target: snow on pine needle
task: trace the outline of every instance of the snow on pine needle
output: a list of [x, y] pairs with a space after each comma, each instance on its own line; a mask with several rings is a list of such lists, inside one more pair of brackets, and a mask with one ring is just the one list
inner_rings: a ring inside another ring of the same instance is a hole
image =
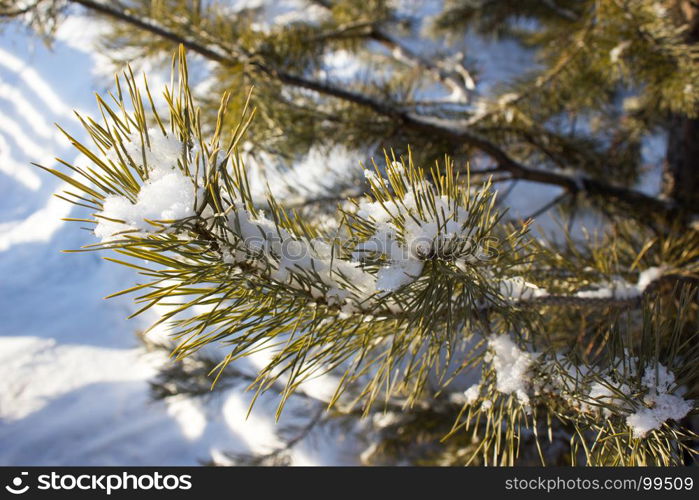
[[[574, 441], [589, 441], [586, 431], [592, 428], [597, 434], [591, 443], [586, 444], [586, 460], [594, 462], [611, 459], [608, 448], [615, 451], [629, 445], [639, 450], [638, 464], [647, 459], [644, 454], [651, 453], [669, 435], [690, 439], [693, 433], [684, 431], [678, 424], [696, 407], [696, 401], [686, 397], [687, 389], [677, 379], [676, 372], [659, 362], [649, 359], [643, 359], [626, 350], [608, 362], [601, 361], [594, 363], [575, 361], [579, 356], [565, 353], [549, 347], [537, 351], [530, 341], [521, 341], [521, 334], [495, 334], [488, 339], [481, 363], [481, 378], [461, 393], [450, 393], [450, 401], [463, 407], [452, 434], [462, 428], [468, 428], [484, 414], [494, 419], [492, 409], [497, 408], [497, 418], [510, 429], [529, 426], [528, 421], [539, 418], [541, 408], [548, 406], [559, 421], [575, 424]], [[479, 438], [486, 441], [500, 439], [497, 426], [488, 426]], [[516, 439], [517, 433], [508, 432], [505, 439]], [[677, 365], [681, 365], [681, 360], [676, 356]]]
[[404, 190], [400, 180], [406, 173], [404, 164], [394, 161], [388, 161], [388, 179], [384, 179], [372, 171], [365, 169], [365, 176], [373, 189], [380, 192], [386, 183], [391, 184], [391, 179], [395, 180], [394, 189], [396, 195], [388, 199], [360, 202], [356, 215], [374, 225], [375, 230], [368, 240], [355, 248], [355, 258], [362, 259], [364, 253], [384, 256], [387, 263], [378, 270], [376, 287], [379, 292], [393, 292], [417, 279], [422, 272], [425, 260], [434, 253], [454, 251], [450, 246], [464, 245], [469, 231], [464, 229], [468, 222], [467, 209], [446, 194], [439, 194], [433, 185], [423, 180], [416, 180], [409, 190]]
[[[655, 384], [641, 386], [629, 377], [603, 379], [604, 362], [574, 363], [572, 354], [537, 344], [543, 334], [534, 327], [547, 319], [544, 307], [599, 307], [600, 300], [622, 305], [641, 300], [676, 270], [672, 259], [686, 259], [687, 251], [648, 258], [648, 247], [629, 255], [625, 277], [641, 262], [636, 282], [610, 278], [611, 273], [587, 272], [583, 288], [575, 269], [592, 269], [581, 252], [572, 256], [535, 245], [528, 233], [529, 221], [505, 222], [496, 205], [496, 191], [488, 180], [472, 188], [467, 167], [447, 158], [426, 169], [414, 164], [412, 153], [397, 157], [392, 152], [365, 172], [365, 194], [351, 197], [337, 212], [337, 222], [332, 236], [269, 193], [263, 210], [249, 180], [241, 151], [254, 111], [249, 105], [251, 95], [224, 95], [215, 127], [203, 125], [187, 84], [186, 60], [182, 49], [177, 63], [178, 86], [164, 91], [167, 108], [163, 113], [128, 71], [112, 106], [99, 99], [104, 123], [82, 118], [93, 144], [72, 143], [92, 163], [90, 167], [62, 163], [69, 171], [45, 169], [72, 185], [61, 197], [91, 211], [88, 217], [71, 219], [88, 225], [100, 242], [85, 249], [116, 251], [116, 262], [136, 268], [144, 281], [120, 293], [137, 292], [138, 313], [161, 303], [168, 306], [156, 324], [168, 323], [177, 345], [173, 354], [180, 360], [215, 342], [229, 351], [212, 373], [214, 382], [235, 360], [266, 349], [270, 355], [251, 387], [260, 392], [282, 383], [279, 412], [299, 384], [320, 373], [338, 372], [338, 391], [327, 404], [360, 404], [367, 413], [379, 400], [406, 407], [418, 404], [435, 380], [446, 385], [471, 366], [481, 369], [481, 380], [460, 396], [466, 421], [483, 411], [502, 420], [487, 432], [498, 432], [506, 425], [510, 444], [516, 442], [518, 430], [545, 407], [561, 420], [598, 428], [606, 403], [616, 424], [626, 425], [629, 439], [642, 439], [657, 432], [670, 432], [670, 422], [684, 417], [694, 404], [677, 392], [671, 373], [663, 371]], [[240, 100], [241, 115], [233, 131], [223, 129], [231, 98]], [[617, 383], [616, 392], [644, 394], [642, 398], [618, 402], [597, 382]], [[650, 383], [649, 363], [636, 375]], [[460, 415], [455, 431], [465, 425]]]
[[[367, 195], [352, 199], [353, 207], [341, 212], [335, 238], [328, 238], [308, 220], [283, 207], [270, 193], [263, 211], [250, 185], [240, 151], [246, 129], [255, 112], [246, 106], [235, 131], [221, 129], [230, 96], [224, 96], [216, 127], [206, 135], [186, 82], [186, 63], [181, 52], [178, 69], [180, 80], [176, 91], [165, 89], [166, 113], [159, 112], [146, 85], [144, 92], [127, 71], [114, 107], [100, 99], [104, 124], [82, 118], [93, 142], [91, 147], [72, 141], [95, 167], [87, 168], [65, 164], [75, 175], [48, 168], [83, 193], [65, 192], [65, 198], [93, 211], [93, 219], [75, 219], [93, 225], [93, 232], [102, 241], [89, 249], [112, 249], [121, 255], [118, 261], [133, 266], [152, 281], [136, 286], [143, 311], [177, 294], [176, 304], [159, 322], [170, 322], [179, 343], [176, 354], [183, 357], [216, 340], [233, 341], [231, 352], [221, 367], [264, 346], [276, 353], [272, 363], [261, 372], [261, 379], [273, 380], [300, 362], [309, 368], [296, 369], [288, 384], [350, 362], [393, 365], [403, 371], [415, 345], [424, 345], [425, 367], [439, 357], [440, 346], [432, 341], [435, 335], [451, 338], [458, 344], [466, 340], [457, 336], [458, 325], [477, 320], [475, 312], [488, 301], [501, 308], [497, 275], [521, 260], [526, 224], [516, 228], [499, 223], [501, 215], [495, 208], [495, 192], [488, 183], [476, 190], [464, 187], [449, 158], [424, 171], [411, 160], [386, 156], [385, 168], [376, 166]], [[421, 370], [390, 393], [414, 386], [407, 395], [417, 397], [431, 370]], [[378, 368], [368, 387], [380, 387], [387, 372]], [[380, 355], [384, 340], [394, 338], [394, 350], [390, 357]], [[269, 340], [288, 336], [301, 331], [284, 347]], [[488, 253], [496, 241], [501, 252]], [[369, 401], [380, 393], [370, 389]]]
[[680, 421], [691, 411], [693, 406], [692, 402], [684, 399], [681, 394], [672, 394], [675, 384], [675, 374], [670, 371], [660, 363], [656, 367], [646, 366], [641, 384], [647, 393], [638, 404], [639, 408], [626, 418], [626, 422], [633, 431], [634, 437], [640, 438], [646, 436], [650, 431], [660, 428], [665, 421], [672, 420]]
[[[197, 180], [192, 175], [187, 175], [179, 165], [186, 160], [187, 155], [185, 146], [174, 134], [166, 135], [159, 129], [150, 129], [144, 137], [134, 132], [107, 152], [107, 157], [115, 164], [124, 161], [132, 162], [144, 171], [147, 177], [139, 189], [135, 203], [124, 195], [108, 195], [104, 200], [94, 232], [104, 243], [118, 238], [123, 232], [135, 230], [147, 232], [159, 228], [149, 221], [174, 221], [196, 216], [196, 200], [202, 200], [203, 188], [197, 185]], [[116, 152], [119, 147], [123, 148], [123, 153]]]

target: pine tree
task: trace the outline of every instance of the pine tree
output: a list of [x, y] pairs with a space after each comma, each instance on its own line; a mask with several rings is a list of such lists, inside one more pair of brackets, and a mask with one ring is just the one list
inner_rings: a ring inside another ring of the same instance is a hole
[[[176, 361], [153, 385], [157, 396], [207, 392], [210, 386], [241, 380], [256, 392], [277, 391], [280, 419], [287, 398], [303, 393], [303, 382], [323, 373], [337, 376], [337, 390], [305, 428], [290, 433], [289, 448], [323, 422], [363, 425], [372, 442], [361, 458], [367, 463], [673, 465], [691, 462], [697, 450], [692, 421], [699, 394], [698, 280], [699, 276], [699, 168], [697, 164], [699, 85], [698, 7], [688, 0], [449, 0], [426, 21], [409, 17], [396, 1], [308, 0], [307, 16], [261, 28], [261, 8], [232, 11], [225, 3], [190, 0], [38, 0], [0, 3], [6, 17], [23, 19], [46, 38], [75, 5], [112, 22], [103, 47], [115, 59], [172, 61], [173, 79], [160, 103], [146, 81], [127, 68], [108, 97], [99, 97], [100, 117], [80, 117], [92, 142], [84, 144], [66, 134], [87, 160], [84, 165], [39, 166], [70, 184], [62, 197], [85, 214], [71, 219], [87, 226], [100, 241], [79, 251], [111, 251], [109, 260], [134, 268], [140, 280], [129, 290], [143, 311], [158, 304], [170, 307], [159, 322], [172, 325]], [[479, 91], [479, 74], [464, 45], [470, 36], [511, 40], [533, 55], [537, 64], [486, 93]], [[285, 174], [272, 168], [321, 152], [330, 166], [357, 152], [371, 159], [319, 195], [277, 189]], [[500, 186], [520, 181], [557, 187], [562, 193], [523, 221], [508, 215]], [[652, 195], [636, 187], [644, 172], [643, 144], [658, 134], [668, 139], [662, 188]], [[340, 50], [362, 62], [364, 70], [344, 79], [326, 76], [325, 61]], [[269, 353], [269, 363], [252, 378], [237, 371], [236, 361], [261, 350]], [[190, 81], [186, 58], [211, 65], [205, 92], [197, 93]], [[268, 168], [269, 191], [262, 197], [251, 186], [251, 164]], [[532, 230], [536, 218], [555, 209], [562, 224], [557, 233]], [[252, 463], [283, 463], [286, 447], [265, 457], [232, 457]], [[595, 230], [577, 230], [582, 213], [600, 218]], [[226, 345], [224, 359], [210, 358], [205, 346]]]

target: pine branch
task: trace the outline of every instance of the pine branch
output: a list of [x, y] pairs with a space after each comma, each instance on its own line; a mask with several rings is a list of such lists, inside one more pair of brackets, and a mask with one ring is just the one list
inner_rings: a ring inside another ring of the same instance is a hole
[[[641, 142], [667, 111], [695, 116], [698, 94], [692, 84], [699, 69], [699, 52], [685, 38], [686, 26], [673, 22], [650, 0], [599, 2], [460, 2], [465, 21], [506, 21], [538, 11], [542, 28], [519, 38], [538, 47], [547, 70], [512, 85], [513, 90], [468, 119], [456, 119], [464, 109], [415, 103], [418, 85], [433, 82], [465, 95], [468, 88], [454, 70], [407, 47], [387, 30], [394, 21], [381, 3], [366, 17], [349, 2], [332, 9], [329, 22], [314, 27], [303, 22], [255, 36], [213, 10], [201, 11], [187, 3], [167, 4], [183, 14], [148, 13], [149, 2], [111, 3], [98, 0], [68, 0], [120, 22], [114, 34], [153, 42], [152, 54], [175, 42], [219, 65], [221, 86], [255, 79], [267, 98], [260, 100], [262, 143], [269, 148], [273, 137], [301, 137], [288, 157], [321, 140], [316, 124], [348, 131], [356, 145], [375, 134], [400, 151], [407, 142], [419, 146], [400, 158], [389, 152], [381, 164], [366, 172], [368, 190], [353, 191], [328, 227], [270, 196], [263, 212], [250, 187], [238, 148], [252, 117], [245, 105], [241, 118], [227, 119], [228, 97], [224, 97], [215, 121], [204, 120], [189, 91], [184, 54], [179, 54], [179, 88], [166, 90], [167, 114], [162, 112], [128, 70], [109, 106], [99, 97], [102, 122], [81, 118], [94, 144], [88, 146], [69, 138], [89, 163], [45, 169], [73, 186], [59, 196], [93, 213], [67, 219], [90, 224], [102, 242], [80, 250], [113, 250], [119, 258], [110, 260], [136, 268], [143, 281], [120, 293], [133, 293], [140, 313], [155, 305], [166, 306], [161, 321], [172, 325], [176, 358], [195, 356], [213, 342], [228, 346], [226, 358], [181, 365], [167, 375], [186, 383], [162, 388], [161, 395], [184, 392], [205, 394], [209, 373], [224, 388], [228, 377], [243, 380], [259, 393], [270, 390], [279, 395], [280, 409], [315, 374], [331, 372], [341, 375], [336, 394], [322, 405], [339, 407], [348, 415], [369, 415], [378, 404], [400, 415], [377, 453], [404, 445], [391, 431], [408, 429], [410, 443], [422, 426], [431, 426], [424, 454], [443, 462], [516, 463], [537, 452], [542, 463], [551, 460], [538, 440], [546, 434], [569, 445], [557, 457], [571, 463], [624, 465], [677, 464], [694, 451], [687, 417], [697, 411], [699, 351], [696, 328], [699, 239], [685, 227], [687, 204], [660, 199], [614, 184], [614, 177], [630, 184], [639, 172]], [[557, 186], [564, 192], [532, 214], [533, 218], [566, 198], [585, 194], [610, 220], [600, 241], [542, 242], [528, 236], [526, 228], [506, 223], [496, 208], [492, 182], [521, 179]], [[325, 80], [318, 76], [328, 49], [346, 47], [376, 55], [371, 40], [390, 49], [395, 76], [375, 90]], [[472, 191], [467, 166], [463, 180], [448, 157], [427, 170], [419, 167], [440, 150], [463, 157], [485, 155], [491, 167], [478, 173], [500, 174]], [[225, 367], [261, 349], [271, 352], [270, 362], [254, 375]], [[630, 83], [638, 93], [640, 111], [619, 110], [617, 90]], [[321, 420], [320, 412], [283, 447], [261, 458], [276, 462]], [[469, 369], [477, 370], [481, 381], [463, 392], [445, 393]], [[583, 128], [609, 129], [599, 134], [578, 131], [565, 114], [576, 114]], [[449, 426], [450, 445], [434, 446], [434, 435]], [[330, 204], [344, 197], [330, 194], [300, 204]], [[663, 218], [661, 230], [654, 230], [655, 214]], [[231, 121], [235, 129], [230, 140], [224, 137]], [[51, 11], [33, 25], [53, 20]], [[304, 254], [291, 259], [289, 249]]]

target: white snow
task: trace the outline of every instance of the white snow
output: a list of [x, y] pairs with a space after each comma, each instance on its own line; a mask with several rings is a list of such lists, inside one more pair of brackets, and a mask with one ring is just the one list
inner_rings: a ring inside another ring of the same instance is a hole
[[496, 373], [496, 389], [503, 394], [514, 394], [522, 404], [528, 405], [530, 401], [528, 393], [531, 382], [530, 368], [536, 359], [536, 354], [524, 351], [517, 346], [508, 334], [490, 336], [488, 345], [492, 353], [491, 363]]
[[661, 266], [662, 267], [651, 267], [639, 273], [639, 277], [636, 286], [639, 294], [642, 294], [647, 288], [650, 284], [659, 279], [660, 279], [665, 271], [665, 268]]
[[[264, 269], [269, 269], [271, 278], [277, 281], [301, 288], [304, 284], [299, 278], [307, 277], [315, 285], [311, 291], [316, 298], [325, 297], [329, 304], [341, 305], [344, 312], [350, 313], [356, 310], [360, 303], [369, 300], [375, 291], [375, 277], [370, 273], [362, 269], [359, 263], [342, 259], [334, 255], [331, 247], [323, 241], [296, 237], [284, 229], [278, 227], [262, 213], [254, 215], [244, 208], [240, 208], [229, 213], [229, 221], [231, 227], [244, 247], [236, 246], [229, 253], [228, 263], [249, 262], [251, 257], [255, 257], [259, 266]], [[237, 241], [232, 241], [231, 245], [238, 245]]]
[[626, 422], [633, 430], [633, 437], [640, 438], [645, 436], [648, 432], [661, 427], [664, 422], [670, 419], [679, 420], [686, 416], [688, 412], [692, 409], [691, 403], [676, 395], [670, 394], [655, 394], [648, 402], [654, 407], [640, 409], [627, 417]]
[[634, 437], [639, 438], [643, 437], [652, 430], [660, 428], [666, 420], [679, 420], [686, 416], [693, 406], [691, 402], [684, 399], [679, 395], [670, 393], [671, 388], [675, 385], [675, 375], [660, 363], [657, 367], [646, 367], [642, 380], [642, 385], [649, 391], [644, 398], [642, 404], [646, 405], [630, 415], [626, 419], [627, 424], [632, 428]]
[[620, 278], [615, 278], [606, 286], [602, 286], [592, 290], [587, 290], [579, 291], [574, 295], [579, 298], [600, 299], [607, 298], [622, 299], [632, 299], [641, 296], [650, 284], [661, 278], [665, 270], [662, 266], [659, 267], [651, 267], [639, 273], [638, 281], [635, 285]]
[[422, 261], [415, 259], [402, 259], [394, 261], [391, 265], [382, 267], [377, 274], [377, 279], [376, 286], [377, 290], [385, 292], [392, 292], [397, 290], [419, 278], [424, 266]]
[[[303, 286], [303, 277], [321, 286], [314, 286], [311, 290], [318, 299], [323, 295], [329, 303], [341, 305], [343, 313], [352, 313], [371, 303], [376, 295], [396, 291], [419, 278], [430, 252], [445, 249], [460, 236], [466, 211], [444, 196], [435, 196], [435, 207], [432, 212], [420, 214], [415, 193], [410, 191], [398, 201], [361, 201], [356, 214], [375, 226], [375, 234], [354, 248], [353, 260], [347, 260], [335, 253], [327, 243], [295, 236], [278, 227], [261, 212], [252, 214], [241, 204], [229, 213], [229, 224], [236, 237], [231, 242], [232, 248], [228, 250], [225, 259], [229, 263], [249, 262], [252, 255], [261, 268], [268, 269], [273, 279], [294, 286]], [[375, 275], [363, 269], [363, 261], [369, 257], [384, 256], [386, 263]], [[375, 183], [381, 182], [375, 174], [365, 171], [365, 177]], [[422, 189], [433, 189], [425, 183]]]
[[[148, 221], [160, 221], [184, 219], [195, 215], [197, 195], [201, 196], [201, 187], [198, 194], [193, 181], [178, 166], [178, 159], [182, 157], [182, 142], [171, 136], [164, 136], [160, 130], [152, 129], [149, 133], [150, 145], [142, 148], [140, 136], [130, 137], [124, 144], [124, 148], [129, 157], [137, 164], [142, 167], [144, 152], [149, 176], [140, 189], [135, 204], [124, 196], [110, 195], [105, 198], [99, 220], [94, 232], [104, 243], [119, 238], [119, 233], [135, 229], [144, 232], [155, 229]], [[116, 163], [120, 158], [111, 150], [110, 160]]]
[[479, 398], [481, 387], [481, 383], [476, 383], [478, 384], [474, 384], [464, 391], [463, 396], [464, 394], [465, 403], [469, 405], [473, 404]]
[[[434, 208], [429, 211], [425, 209], [420, 213], [418, 199], [414, 191], [408, 191], [401, 199], [382, 201], [362, 201], [359, 205], [356, 215], [374, 224], [375, 232], [373, 236], [355, 249], [355, 259], [362, 260], [368, 256], [381, 255], [386, 256], [387, 264], [378, 272], [376, 289], [384, 293], [393, 292], [413, 282], [421, 275], [425, 261], [433, 251], [447, 251], [454, 242], [460, 241], [463, 226], [467, 216], [466, 211], [444, 195], [437, 195], [431, 186], [424, 183], [418, 188], [424, 192], [432, 191], [434, 195]], [[381, 185], [381, 181], [375, 173], [365, 170], [364, 174], [368, 181], [377, 187]], [[399, 221], [402, 217], [403, 222], [402, 227], [402, 238], [399, 238]], [[403, 167], [392, 166], [398, 172]]]
[[627, 408], [628, 404], [622, 395], [631, 394], [631, 388], [625, 383], [618, 384], [608, 379], [605, 383], [599, 382], [592, 383], [588, 395], [589, 399], [594, 400], [603, 406], [599, 407], [595, 407], [588, 405], [581, 406], [587, 411], [593, 411], [600, 410], [603, 415], [610, 416], [615, 413], [607, 406], [614, 406], [620, 408]]
[[[611, 375], [590, 384], [587, 398], [604, 406], [596, 406], [584, 401], [581, 407], [582, 411], [600, 413], [607, 417], [615, 415], [626, 415], [625, 420], [635, 438], [642, 438], [655, 429], [659, 429], [666, 420], [681, 420], [693, 408], [693, 403], [683, 398], [681, 394], [684, 389], [675, 387], [675, 375], [662, 364], [639, 366], [638, 358], [627, 354], [624, 361], [617, 359], [612, 366], [618, 371], [625, 371], [628, 378], [627, 382], [617, 381], [618, 375]], [[638, 386], [629, 382], [637, 377], [639, 371], [643, 369], [643, 375]], [[638, 392], [645, 395], [640, 399], [634, 399], [630, 397]]]
[[401, 419], [401, 414], [394, 412], [387, 411], [385, 412], [378, 412], [373, 415], [372, 420], [375, 427], [380, 428], [384, 428], [399, 423]]

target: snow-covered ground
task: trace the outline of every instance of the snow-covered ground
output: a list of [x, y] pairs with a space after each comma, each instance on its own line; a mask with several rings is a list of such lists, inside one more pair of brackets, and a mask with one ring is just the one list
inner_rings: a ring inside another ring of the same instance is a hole
[[[57, 122], [79, 137], [84, 136], [71, 110], [95, 111], [93, 92], [105, 90], [101, 63], [89, 48], [94, 25], [71, 21], [63, 27], [52, 51], [46, 48], [33, 36], [17, 29], [7, 29], [0, 38], [0, 465], [181, 465], [202, 463], [223, 452], [265, 452], [277, 445], [274, 419], [275, 397], [263, 398], [249, 418], [245, 418], [251, 396], [240, 388], [228, 390], [212, 398], [156, 401], [149, 394], [149, 382], [161, 364], [171, 362], [159, 354], [146, 352], [134, 335], [155, 319], [153, 315], [125, 321], [134, 308], [127, 296], [103, 301], [104, 296], [133, 283], [133, 273], [103, 260], [97, 254], [61, 254], [61, 249], [73, 249], [95, 241], [93, 235], [59, 219], [70, 215], [70, 206], [51, 195], [62, 189], [60, 181], [30, 165], [30, 161], [54, 167], [54, 155], [72, 161], [76, 155], [52, 124]], [[336, 443], [320, 443], [315, 439], [312, 446], [302, 444], [292, 453], [295, 464], [327, 464], [352, 462]]]

